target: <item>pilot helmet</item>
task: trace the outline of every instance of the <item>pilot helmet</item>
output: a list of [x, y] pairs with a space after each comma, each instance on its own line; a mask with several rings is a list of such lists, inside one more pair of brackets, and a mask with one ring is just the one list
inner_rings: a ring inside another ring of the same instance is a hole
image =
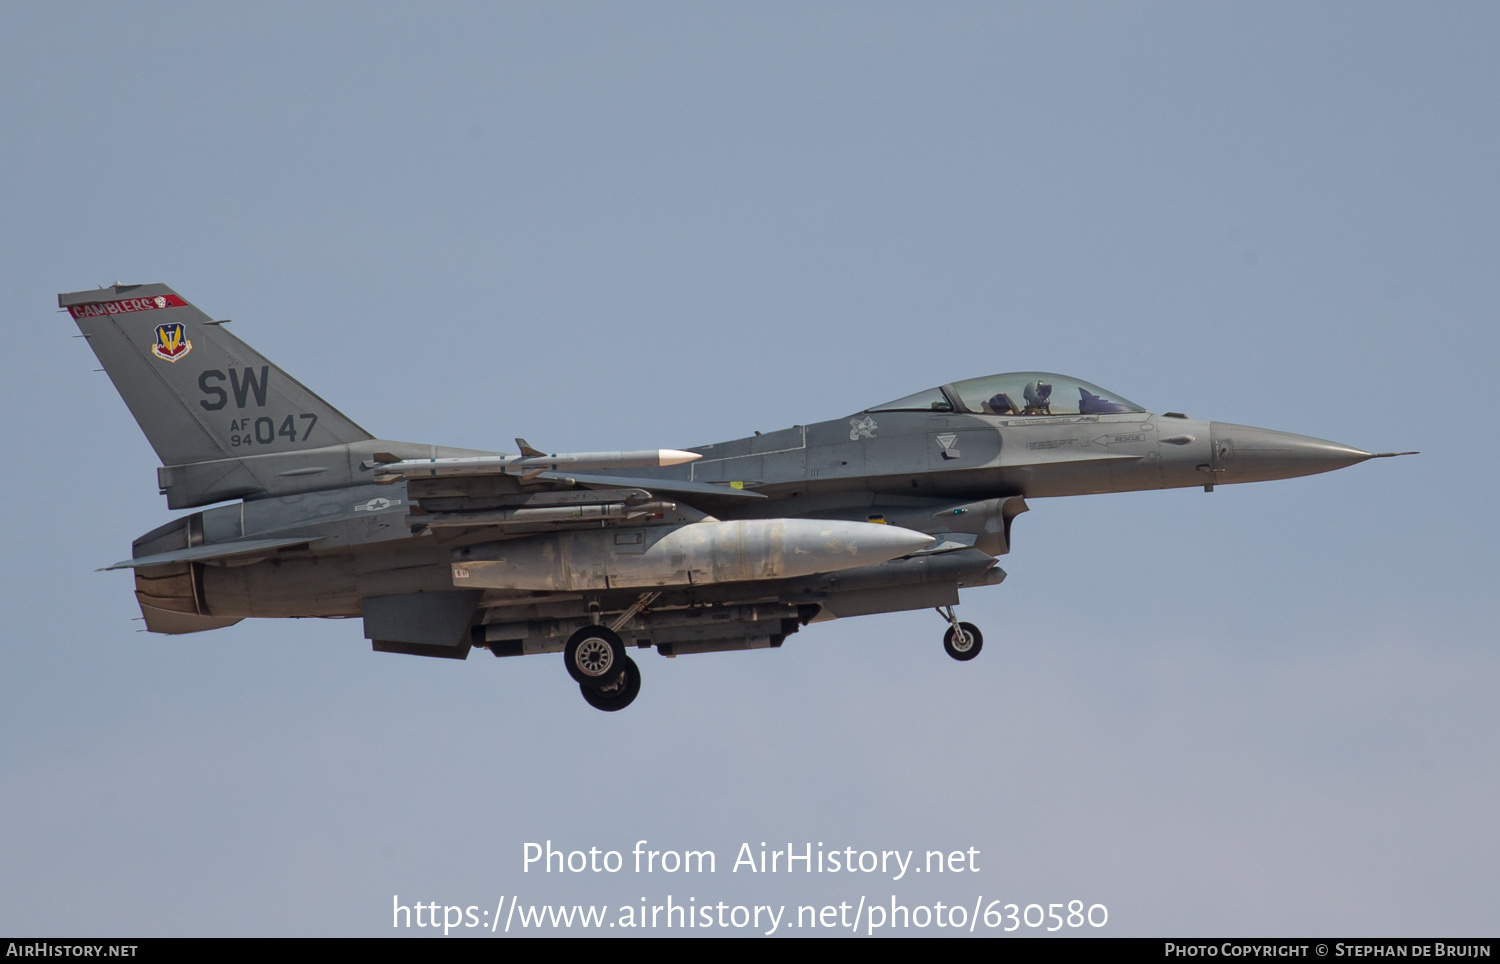
[[1042, 408], [1049, 407], [1052, 384], [1037, 380], [1027, 384], [1024, 389], [1024, 399], [1029, 407]]

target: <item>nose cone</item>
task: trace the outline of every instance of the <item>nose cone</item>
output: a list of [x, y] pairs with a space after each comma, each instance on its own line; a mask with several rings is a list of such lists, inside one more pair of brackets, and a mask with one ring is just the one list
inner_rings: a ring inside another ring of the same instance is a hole
[[1375, 457], [1372, 453], [1335, 442], [1311, 437], [1228, 423], [1211, 422], [1213, 476], [1220, 483], [1248, 482], [1298, 477], [1326, 472], [1352, 465]]

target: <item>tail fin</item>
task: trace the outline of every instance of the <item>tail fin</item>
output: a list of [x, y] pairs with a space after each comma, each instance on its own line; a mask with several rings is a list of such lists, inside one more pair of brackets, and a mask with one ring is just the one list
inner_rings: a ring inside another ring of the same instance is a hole
[[160, 459], [168, 467], [240, 461], [268, 455], [285, 455], [372, 439], [367, 432], [163, 284], [103, 288], [59, 295], [59, 305], [71, 314]]

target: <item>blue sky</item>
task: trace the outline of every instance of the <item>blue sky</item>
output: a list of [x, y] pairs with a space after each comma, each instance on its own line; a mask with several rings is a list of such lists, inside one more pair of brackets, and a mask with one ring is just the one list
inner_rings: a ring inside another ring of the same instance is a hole
[[[1111, 935], [1492, 933], [1500, 862], [1492, 404], [1500, 257], [1495, 8], [1361, 3], [1221, 5], [593, 4], [360, 5], [10, 5], [0, 12], [9, 52], [0, 62], [0, 281], [9, 350], [0, 355], [3, 443], [12, 467], [0, 674], [0, 930], [36, 934], [388, 934], [391, 897], [489, 908], [499, 897], [628, 905], [645, 897], [792, 904], [869, 899], [1104, 903]], [[682, 447], [833, 417], [953, 379], [1030, 368], [1071, 373], [1147, 406], [1423, 455], [1265, 485], [1036, 501], [1017, 524], [1004, 586], [965, 592], [961, 614], [985, 629], [985, 653], [971, 664], [947, 660], [932, 613], [866, 617], [807, 628], [778, 651], [645, 660], [641, 699], [620, 715], [590, 711], [555, 659], [433, 661], [372, 653], [353, 622], [251, 621], [207, 635], [171, 638], [141, 634], [127, 573], [95, 573], [169, 515], [154, 488], [154, 456], [54, 296], [111, 282], [166, 282], [378, 436], [496, 450], [519, 434], [550, 451]], [[727, 863], [743, 842], [823, 842], [831, 849], [978, 849], [982, 871], [962, 878], [758, 877], [721, 871], [707, 880], [522, 873], [522, 844], [549, 839], [569, 849], [711, 848]]]

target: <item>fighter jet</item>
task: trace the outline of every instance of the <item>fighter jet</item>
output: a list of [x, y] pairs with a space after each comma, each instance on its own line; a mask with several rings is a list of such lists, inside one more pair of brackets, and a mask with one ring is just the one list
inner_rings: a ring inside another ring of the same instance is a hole
[[1000, 584], [1015, 518], [1036, 498], [1260, 481], [1316, 474], [1386, 456], [1315, 438], [1147, 410], [1115, 393], [1067, 375], [1022, 371], [961, 380], [865, 408], [850, 416], [685, 450], [548, 453], [519, 438], [512, 454], [377, 439], [163, 284], [102, 288], [59, 295], [159, 457], [158, 486], [170, 509], [197, 509], [135, 539], [130, 558], [107, 568], [134, 570], [136, 594], [148, 631], [177, 635], [223, 628], [249, 617], [359, 617], [375, 652], [461, 659], [480, 648], [500, 657], [559, 653], [587, 703], [606, 712], [624, 709], [640, 692], [641, 672], [627, 650], [654, 648], [664, 656], [779, 647], [803, 626], [839, 618], [934, 608], [946, 626], [942, 646], [954, 660], [971, 660], [982, 652], [982, 633], [956, 616], [960, 589]]

